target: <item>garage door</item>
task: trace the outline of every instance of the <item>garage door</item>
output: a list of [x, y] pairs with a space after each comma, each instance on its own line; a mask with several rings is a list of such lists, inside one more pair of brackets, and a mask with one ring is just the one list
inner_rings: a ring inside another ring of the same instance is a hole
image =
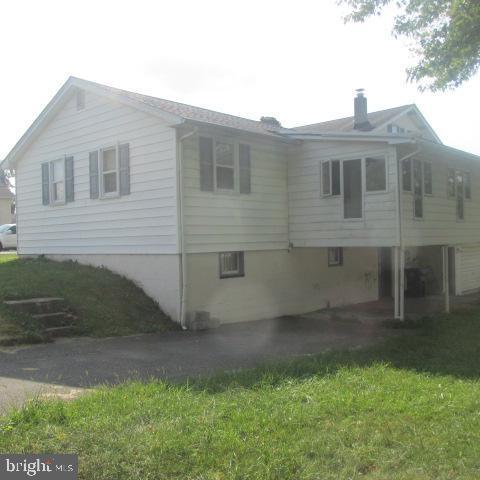
[[456, 251], [457, 293], [467, 293], [474, 290], [480, 289], [480, 248], [479, 244], [474, 246], [462, 247]]

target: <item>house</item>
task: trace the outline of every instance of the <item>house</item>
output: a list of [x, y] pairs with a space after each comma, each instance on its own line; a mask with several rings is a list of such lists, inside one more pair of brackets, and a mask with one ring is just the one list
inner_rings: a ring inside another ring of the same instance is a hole
[[2, 225], [10, 223], [14, 220], [13, 209], [14, 196], [10, 190], [6, 181], [0, 171], [0, 225]]
[[450, 293], [461, 294], [480, 289], [480, 157], [443, 145], [415, 104], [368, 114], [366, 97], [361, 90], [354, 99], [353, 117], [286, 129], [272, 116], [256, 121], [117, 89], [71, 76], [4, 160], [3, 167], [16, 169], [18, 242], [19, 255], [44, 255], [58, 260], [73, 259], [83, 263], [105, 266], [136, 281], [173, 318], [184, 325], [200, 311], [227, 323], [298, 313], [392, 296], [394, 317], [404, 318], [405, 268], [416, 266], [428, 270], [427, 293], [444, 293], [447, 310]]

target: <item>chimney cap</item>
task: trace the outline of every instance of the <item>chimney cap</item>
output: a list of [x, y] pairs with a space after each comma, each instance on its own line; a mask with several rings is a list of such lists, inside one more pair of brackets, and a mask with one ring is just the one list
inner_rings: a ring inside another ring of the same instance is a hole
[[365, 89], [363, 88], [359, 88], [355, 90], [357, 92], [357, 96], [364, 96]]

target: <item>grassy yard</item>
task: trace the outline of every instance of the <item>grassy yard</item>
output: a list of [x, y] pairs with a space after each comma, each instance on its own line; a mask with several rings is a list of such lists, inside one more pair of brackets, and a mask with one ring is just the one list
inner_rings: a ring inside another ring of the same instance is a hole
[[152, 479], [219, 480], [224, 479], [293, 480], [334, 479], [480, 479], [480, 313], [470, 313], [425, 321], [413, 334], [393, 338], [381, 345], [361, 350], [338, 352], [177, 384], [159, 382], [126, 384], [116, 388], [104, 388], [69, 403], [35, 401], [1, 419], [0, 452], [77, 452], [80, 456], [80, 479]]
[[28, 315], [20, 314], [10, 307], [3, 304], [4, 300], [10, 300], [41, 297], [63, 297], [80, 318], [74, 334], [98, 336], [123, 335], [144, 332], [151, 332], [177, 328], [151, 299], [139, 288], [130, 281], [105, 269], [86, 266], [71, 262], [54, 262], [42, 258], [21, 260], [15, 255], [3, 255], [0, 258], [0, 340], [5, 339], [4, 343], [20, 342], [35, 342], [45, 340], [39, 327], [39, 322], [34, 320]]

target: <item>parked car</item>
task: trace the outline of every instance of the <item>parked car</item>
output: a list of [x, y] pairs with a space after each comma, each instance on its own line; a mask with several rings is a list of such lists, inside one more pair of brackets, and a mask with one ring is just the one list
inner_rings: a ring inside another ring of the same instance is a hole
[[17, 249], [17, 243], [16, 224], [5, 224], [0, 226], [0, 250], [9, 249]]

